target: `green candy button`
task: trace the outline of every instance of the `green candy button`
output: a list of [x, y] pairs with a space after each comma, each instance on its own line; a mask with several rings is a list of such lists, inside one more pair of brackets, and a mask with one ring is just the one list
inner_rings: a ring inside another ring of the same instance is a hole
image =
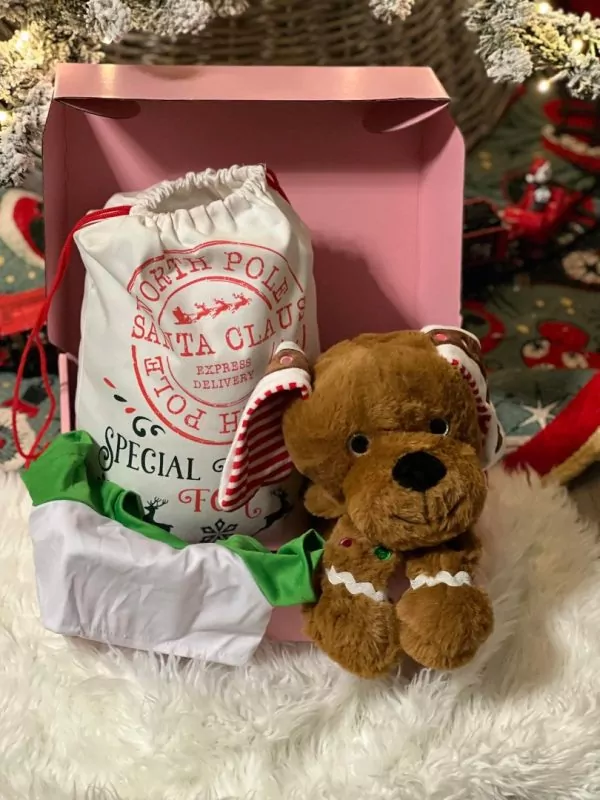
[[376, 557], [381, 560], [388, 560], [392, 555], [392, 551], [385, 547], [380, 545], [375, 548], [373, 552]]

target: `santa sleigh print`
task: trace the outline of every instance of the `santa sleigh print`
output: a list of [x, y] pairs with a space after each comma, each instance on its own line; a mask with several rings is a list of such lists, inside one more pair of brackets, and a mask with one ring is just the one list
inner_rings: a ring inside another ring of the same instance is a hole
[[197, 311], [190, 314], [186, 312], [179, 306], [175, 307], [173, 311], [173, 315], [176, 325], [190, 325], [206, 317], [215, 318], [224, 312], [233, 313], [244, 307], [249, 306], [251, 301], [248, 297], [240, 293], [233, 293], [232, 297], [232, 301], [227, 301], [222, 298], [214, 299], [213, 304], [208, 306], [205, 302], [195, 304]]

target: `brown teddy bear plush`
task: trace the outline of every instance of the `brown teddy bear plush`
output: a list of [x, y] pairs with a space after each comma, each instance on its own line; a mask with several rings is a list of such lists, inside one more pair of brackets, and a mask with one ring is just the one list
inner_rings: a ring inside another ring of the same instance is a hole
[[[264, 379], [253, 395], [240, 424], [224, 478], [232, 507], [249, 498], [259, 486], [279, 481], [293, 466], [310, 481], [305, 497], [306, 508], [315, 516], [333, 521], [324, 547], [319, 601], [305, 610], [307, 634], [335, 661], [357, 675], [372, 678], [386, 673], [405, 653], [424, 667], [449, 670], [466, 664], [490, 634], [494, 616], [486, 593], [474, 583], [481, 545], [472, 528], [482, 510], [486, 495], [485, 469], [501, 456], [502, 435], [485, 382], [478, 339], [459, 329], [430, 328], [423, 331], [360, 336], [333, 346], [318, 359], [312, 370], [300, 349], [288, 343], [278, 349]], [[402, 569], [411, 584], [396, 603], [387, 596], [391, 579]]]

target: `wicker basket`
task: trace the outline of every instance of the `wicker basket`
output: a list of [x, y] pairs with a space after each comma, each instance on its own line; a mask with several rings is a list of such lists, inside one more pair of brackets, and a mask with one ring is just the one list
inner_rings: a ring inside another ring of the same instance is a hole
[[505, 108], [512, 91], [510, 86], [491, 84], [475, 51], [476, 41], [466, 29], [462, 13], [469, 0], [416, 0], [415, 9], [408, 20], [390, 25], [376, 20], [368, 6], [368, 0], [251, 0], [249, 9], [240, 17], [215, 19], [200, 35], [168, 40], [139, 33], [130, 35], [106, 50], [107, 59], [113, 63], [178, 64], [216, 64], [359, 65], [427, 65], [432, 67], [454, 101], [453, 112], [470, 148], [492, 128]]

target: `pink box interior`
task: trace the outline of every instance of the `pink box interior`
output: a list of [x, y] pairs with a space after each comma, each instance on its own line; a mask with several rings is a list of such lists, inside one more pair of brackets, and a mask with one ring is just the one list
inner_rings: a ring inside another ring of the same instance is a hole
[[[460, 325], [460, 282], [464, 157], [464, 143], [450, 115], [448, 97], [432, 71], [426, 68], [382, 67], [157, 67], [61, 64], [44, 136], [44, 197], [46, 221], [46, 276], [51, 283], [62, 246], [73, 225], [90, 209], [102, 207], [113, 192], [142, 189], [165, 178], [174, 178], [191, 170], [226, 167], [236, 163], [265, 163], [277, 173], [280, 183], [313, 234], [320, 334], [323, 347], [366, 330], [376, 332], [434, 324]], [[66, 354], [77, 357], [84, 269], [76, 255], [51, 309], [48, 337]], [[299, 609], [285, 609], [273, 614], [272, 637], [298, 640]], [[61, 364], [63, 427], [68, 430], [72, 422], [69, 388], [73, 373], [64, 357]]]

